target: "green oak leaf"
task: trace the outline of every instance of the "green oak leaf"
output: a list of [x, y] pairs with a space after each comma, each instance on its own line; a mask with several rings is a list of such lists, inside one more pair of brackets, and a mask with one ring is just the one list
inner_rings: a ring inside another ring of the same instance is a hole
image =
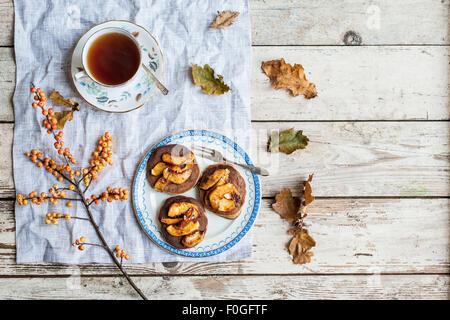
[[282, 152], [286, 154], [290, 154], [296, 150], [303, 149], [307, 146], [309, 141], [308, 137], [302, 134], [302, 130], [295, 132], [294, 128], [291, 128], [280, 133], [276, 132], [272, 132], [269, 140], [268, 149], [269, 152]]
[[214, 77], [214, 70], [206, 63], [203, 68], [195, 64], [192, 64], [192, 74], [195, 85], [202, 88], [202, 92], [211, 95], [213, 94], [217, 96], [221, 95], [229, 91], [229, 86], [225, 84], [221, 75], [217, 75], [217, 78]]

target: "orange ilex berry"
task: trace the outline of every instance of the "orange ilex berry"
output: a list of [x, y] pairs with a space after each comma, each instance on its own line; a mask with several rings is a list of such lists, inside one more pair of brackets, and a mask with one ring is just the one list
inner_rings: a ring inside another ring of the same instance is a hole
[[37, 91], [38, 90], [34, 87], [33, 87], [30, 89], [31, 93], [36, 93]]
[[80, 236], [80, 242], [84, 242], [82, 243], [86, 242], [86, 237], [82, 236], [81, 238]]
[[121, 247], [120, 246], [116, 246], [115, 249], [116, 251], [120, 251], [121, 249]]
[[82, 245], [81, 245], [77, 248], [81, 251], [82, 251], [86, 248]]
[[73, 206], [72, 202], [68, 202], [67, 205], [67, 207], [72, 207]]
[[130, 255], [128, 254], [126, 254], [125, 257], [126, 260], [129, 260], [130, 259]]
[[39, 105], [35, 102], [33, 102], [32, 105], [33, 108], [37, 108], [38, 106]]

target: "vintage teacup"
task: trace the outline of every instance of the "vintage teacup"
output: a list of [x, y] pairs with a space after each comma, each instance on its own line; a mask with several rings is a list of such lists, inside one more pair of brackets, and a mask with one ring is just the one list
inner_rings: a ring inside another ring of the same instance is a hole
[[137, 74], [141, 65], [142, 57], [140, 47], [134, 36], [130, 33], [120, 28], [114, 27], [106, 27], [92, 34], [86, 42], [82, 50], [82, 59], [83, 70], [74, 75], [75, 80], [79, 81], [83, 78], [88, 77], [102, 86], [113, 87], [123, 86], [130, 82]]

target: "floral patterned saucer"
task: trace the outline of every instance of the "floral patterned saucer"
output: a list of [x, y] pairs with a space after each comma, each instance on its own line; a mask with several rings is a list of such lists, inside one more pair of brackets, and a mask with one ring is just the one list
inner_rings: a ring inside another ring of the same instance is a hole
[[154, 72], [155, 76], [159, 79], [163, 79], [163, 69], [164, 65], [163, 56], [158, 43], [152, 35], [143, 27], [128, 21], [113, 20], [104, 22], [93, 27], [89, 30], [79, 39], [73, 52], [71, 64], [71, 73], [73, 82], [76, 89], [85, 101], [94, 107], [107, 112], [114, 112], [119, 113], [131, 111], [142, 106], [155, 94], [158, 89], [153, 81], [143, 68], [140, 68], [135, 78], [126, 85], [119, 87], [107, 87], [101, 85], [89, 78], [84, 78], [79, 81], [75, 80], [74, 75], [83, 70], [81, 58], [83, 46], [89, 37], [101, 28], [110, 27], [116, 27], [121, 28], [131, 33], [136, 39], [140, 45], [142, 54], [142, 62]]

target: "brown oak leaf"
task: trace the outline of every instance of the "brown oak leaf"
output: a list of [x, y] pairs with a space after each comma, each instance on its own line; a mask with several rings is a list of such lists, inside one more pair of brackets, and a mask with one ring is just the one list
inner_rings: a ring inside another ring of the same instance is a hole
[[71, 111], [65, 110], [61, 111], [63, 112], [56, 112], [55, 111], [54, 116], [57, 120], [57, 125], [58, 129], [62, 130], [64, 128], [65, 124], [67, 121], [71, 121], [73, 118], [73, 114], [74, 110], [69, 110]]
[[228, 10], [229, 11], [221, 11], [223, 12], [218, 11], [217, 14], [218, 14], [215, 20], [211, 23], [209, 27], [212, 28], [221, 29], [230, 26], [236, 19], [240, 12], [236, 12]]
[[304, 199], [305, 199], [302, 204], [303, 204], [304, 207], [306, 207], [312, 202], [316, 199], [314, 198], [316, 197], [312, 196], [312, 191], [311, 182], [313, 178], [313, 174], [311, 174], [308, 179], [304, 184]]
[[314, 98], [317, 94], [315, 84], [307, 80], [305, 74], [302, 64], [294, 64], [294, 66], [285, 63], [285, 61], [282, 57], [281, 59], [262, 62], [261, 68], [270, 79], [272, 83], [272, 87], [276, 89], [284, 88], [289, 90], [292, 96], [296, 96], [302, 93], [307, 99]]
[[293, 227], [287, 233], [294, 236], [290, 241], [288, 247], [289, 252], [293, 257], [293, 262], [296, 264], [310, 263], [313, 253], [309, 250], [316, 245], [315, 241], [309, 234], [303, 223], [303, 219], [307, 216], [306, 209], [309, 204], [314, 201], [315, 197], [312, 194], [311, 182], [313, 178], [313, 174], [311, 174], [303, 184], [302, 197], [305, 200], [301, 201], [299, 199], [293, 197], [290, 189], [286, 188], [281, 190], [276, 196], [275, 201], [272, 205], [273, 210], [279, 214], [284, 219], [293, 223]]
[[275, 198], [276, 202], [272, 204], [272, 209], [276, 212], [284, 219], [291, 222], [298, 218], [298, 212], [300, 205], [299, 199], [293, 197], [290, 189], [286, 188], [281, 190], [279, 194], [277, 194]]
[[296, 229], [294, 232], [294, 236], [291, 240], [289, 244], [289, 252], [293, 257], [293, 262], [296, 264], [303, 264], [311, 262], [311, 257], [313, 256], [313, 252], [310, 251], [316, 244], [315, 240], [309, 235], [306, 229], [301, 227]]
[[54, 89], [53, 89], [49, 97], [57, 104], [61, 106], [64, 106], [72, 109], [78, 111], [80, 110], [79, 105], [79, 103], [72, 99], [65, 99], [59, 92]]

